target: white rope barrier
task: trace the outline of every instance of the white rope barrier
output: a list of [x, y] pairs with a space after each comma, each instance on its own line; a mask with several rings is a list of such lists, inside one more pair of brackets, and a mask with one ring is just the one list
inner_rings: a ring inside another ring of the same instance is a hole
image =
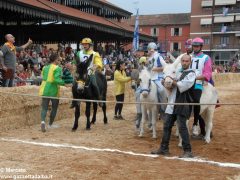
[[8, 92], [0, 91], [0, 93], [11, 95], [19, 96], [23, 96], [39, 98], [47, 98], [52, 99], [67, 100], [72, 101], [72, 100], [80, 102], [88, 102], [105, 103], [111, 103], [128, 104], [144, 104], [161, 105], [220, 105], [239, 106], [240, 104], [240, 102], [236, 103], [233, 102], [229, 103], [159, 103], [141, 102], [127, 102], [111, 101], [95, 100], [81, 99], [77, 99], [65, 97], [55, 97], [41, 96], [34, 94], [26, 94], [20, 93]]

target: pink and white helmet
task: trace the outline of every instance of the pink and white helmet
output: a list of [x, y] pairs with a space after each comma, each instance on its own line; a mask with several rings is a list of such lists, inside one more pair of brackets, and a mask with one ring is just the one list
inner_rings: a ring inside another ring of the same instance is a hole
[[204, 40], [202, 39], [203, 38], [197, 37], [193, 39], [192, 42], [192, 46], [203, 46], [204, 42]]
[[191, 49], [192, 47], [192, 39], [188, 39], [185, 43], [185, 48], [187, 49]]

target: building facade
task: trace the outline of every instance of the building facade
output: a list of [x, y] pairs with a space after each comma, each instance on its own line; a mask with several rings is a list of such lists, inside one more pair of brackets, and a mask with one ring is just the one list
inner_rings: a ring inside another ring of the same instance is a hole
[[216, 64], [228, 64], [230, 60], [232, 60], [239, 51], [240, 49], [240, 0], [192, 0], [191, 15], [190, 36], [191, 38], [198, 37], [203, 37], [205, 45], [204, 43], [203, 51], [210, 55], [215, 63]]
[[[165, 52], [170, 52], [174, 54], [175, 56], [179, 54], [180, 53], [185, 51], [184, 46], [185, 41], [189, 38], [190, 30], [190, 14], [188, 13], [182, 13], [180, 14], [168, 14], [146, 15], [140, 15], [139, 18], [139, 28], [140, 32], [142, 31], [152, 35], [152, 36], [156, 38], [156, 41], [158, 44], [160, 51]], [[132, 26], [134, 26], [136, 16], [132, 16], [133, 17], [129, 20], [125, 20]]]

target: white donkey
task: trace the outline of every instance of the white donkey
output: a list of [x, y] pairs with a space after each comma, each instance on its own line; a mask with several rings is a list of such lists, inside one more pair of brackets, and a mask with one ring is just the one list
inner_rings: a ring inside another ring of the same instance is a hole
[[[206, 143], [210, 143], [211, 139], [210, 138], [210, 134], [212, 130], [213, 124], [214, 110], [215, 112], [215, 105], [201, 105], [200, 115], [201, 115], [205, 122], [205, 126], [206, 134], [204, 138], [204, 139]], [[200, 103], [205, 104], [213, 104], [217, 103], [218, 96], [215, 87], [213, 87], [210, 83], [206, 83], [203, 88], [202, 95], [200, 101]], [[174, 78], [176, 77], [176, 72], [179, 67], [180, 69], [181, 56], [178, 58], [177, 58], [173, 64], [168, 64], [164, 66], [164, 70], [163, 71], [165, 75], [165, 86], [170, 87]], [[181, 145], [181, 138], [180, 136], [180, 141], [179, 145]]]
[[[149, 70], [145, 67], [141, 71], [139, 75], [140, 87], [140, 102], [146, 102], [150, 104], [141, 104], [142, 117], [140, 127], [140, 132], [139, 136], [142, 137], [144, 133], [144, 123], [147, 118], [148, 114], [147, 112], [149, 112], [151, 120], [150, 118], [149, 120], [151, 121], [152, 127], [153, 138], [157, 138], [156, 133], [156, 122], [158, 114], [158, 106], [155, 104], [158, 103], [157, 92], [157, 86], [151, 79], [151, 75]], [[154, 103], [152, 104], [149, 103]]]

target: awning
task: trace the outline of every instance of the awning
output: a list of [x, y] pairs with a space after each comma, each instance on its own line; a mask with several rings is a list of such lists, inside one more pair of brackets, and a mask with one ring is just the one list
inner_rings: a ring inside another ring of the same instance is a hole
[[[23, 19], [27, 21], [31, 21], [31, 17], [27, 19], [27, 16], [38, 18], [42, 21], [53, 21], [62, 22], [80, 27], [88, 28], [89, 29], [93, 29], [107, 33], [115, 34], [120, 36], [129, 38], [133, 37], [134, 28], [124, 23], [119, 22], [111, 20], [91, 14], [83, 12], [82, 11], [59, 4], [51, 2], [47, 0], [18, 0], [14, 1], [10, 0], [0, 0], [0, 8], [3, 9], [23, 14]], [[139, 39], [145, 41], [151, 41], [154, 39], [148, 34], [141, 31]]]
[[223, 23], [230, 22], [234, 22], [234, 16], [216, 16], [218, 17], [214, 17], [214, 23]]
[[208, 25], [212, 24], [212, 18], [202, 18], [200, 23], [202, 24], [200, 25]]

